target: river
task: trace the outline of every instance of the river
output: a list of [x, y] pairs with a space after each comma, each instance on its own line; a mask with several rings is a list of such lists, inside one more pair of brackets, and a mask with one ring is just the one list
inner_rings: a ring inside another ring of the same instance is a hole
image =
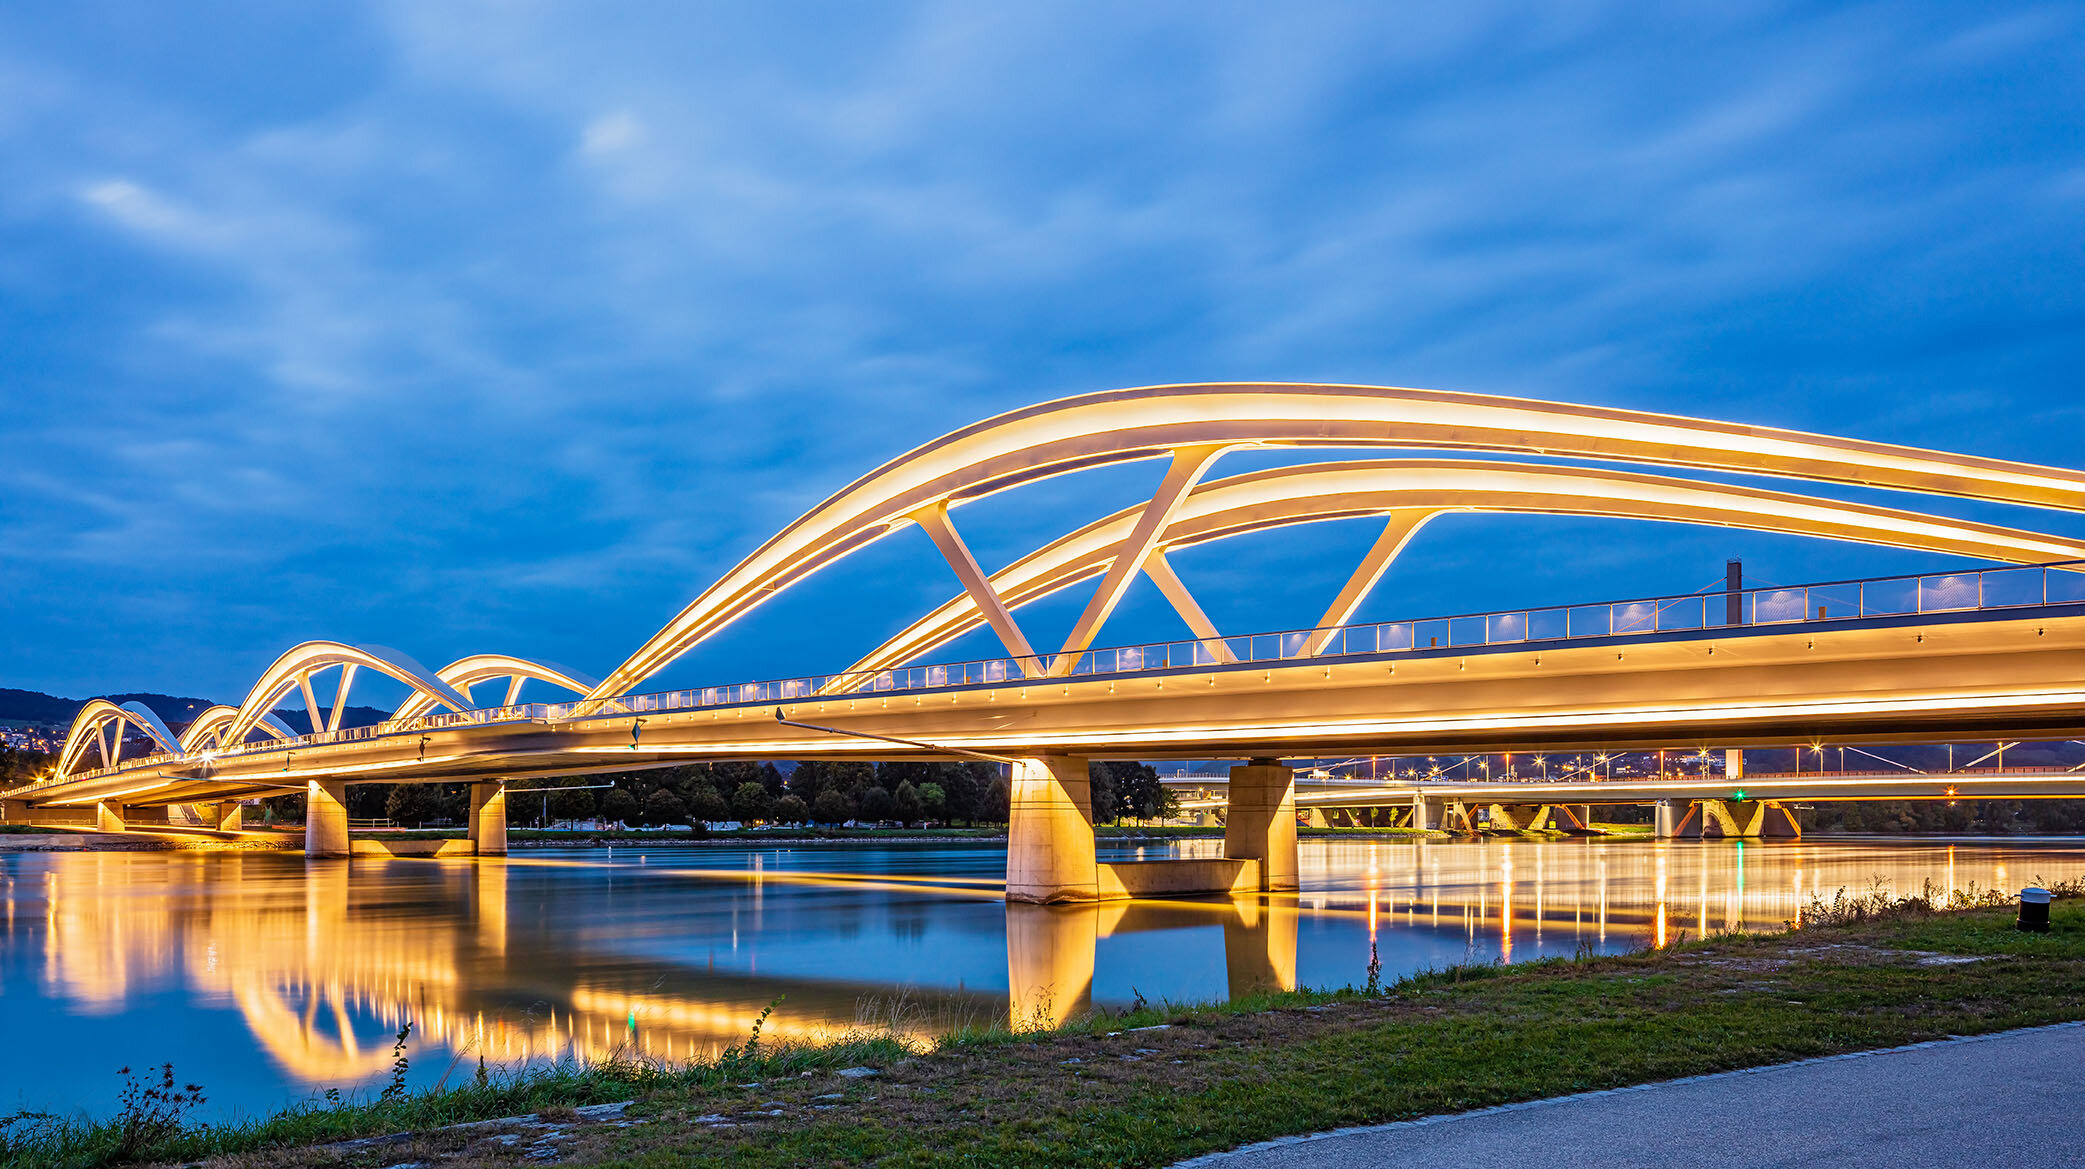
[[[530, 849], [503, 861], [404, 859], [308, 863], [296, 855], [233, 852], [0, 854], [0, 1003], [12, 1057], [0, 1061], [0, 1108], [107, 1115], [121, 1085], [117, 1069], [174, 1063], [177, 1078], [204, 1086], [207, 1118], [262, 1114], [329, 1089], [366, 1093], [389, 1078], [395, 1032], [410, 1020], [409, 1082], [460, 1081], [478, 1068], [621, 1054], [673, 1059], [709, 1055], [743, 1038], [754, 1015], [778, 999], [767, 1036], [813, 1042], [860, 1028], [889, 1028], [918, 1042], [956, 1023], [1048, 1024], [1092, 1007], [1215, 999], [1264, 987], [1361, 985], [1374, 952], [1384, 978], [1451, 964], [1630, 950], [1738, 928], [1777, 928], [1835, 890], [2002, 889], [2085, 876], [2085, 841], [1811, 839], [1793, 843], [1655, 842], [1642, 840], [1304, 841], [1301, 895], [1043, 908], [1002, 903], [1003, 849], [990, 846], [741, 846]], [[1107, 861], [1214, 854], [1218, 841], [1103, 850]]]

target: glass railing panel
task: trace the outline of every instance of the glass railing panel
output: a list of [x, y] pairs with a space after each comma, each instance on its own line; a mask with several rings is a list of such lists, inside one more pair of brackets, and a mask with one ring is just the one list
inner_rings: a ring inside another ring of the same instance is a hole
[[1449, 621], [1444, 618], [1414, 622], [1414, 645], [1416, 649], [1429, 649], [1440, 648], [1452, 644], [1452, 634]]
[[1611, 606], [1602, 604], [1571, 607], [1568, 612], [1568, 636], [1576, 638], [1582, 637], [1606, 636], [1613, 632]]
[[[1710, 608], [1709, 598], [1702, 596], [1676, 597], [1658, 602], [1656, 618], [1657, 628], [1661, 630], [1689, 630], [1705, 628], [1708, 623]], [[1719, 609], [1723, 599], [1720, 595], [1714, 599]]]
[[1415, 626], [1409, 622], [1395, 622], [1376, 625], [1376, 643], [1378, 652], [1394, 652], [1414, 649]]
[[1874, 616], [1917, 613], [1919, 604], [1919, 582], [1917, 578], [1900, 578], [1889, 580], [1865, 582], [1861, 588], [1859, 602], [1861, 615]]
[[2085, 564], [2069, 568], [2045, 569], [2045, 591], [2050, 603], [2071, 603], [2085, 601]]
[[1564, 608], [1550, 608], [1530, 611], [1527, 615], [1527, 638], [1531, 640], [1549, 640], [1569, 637], [1569, 610]]
[[1486, 644], [1487, 631], [1485, 617], [1471, 617], [1453, 618], [1448, 622], [1450, 635], [1448, 644], [1455, 646], [1473, 646]]
[[1654, 602], [1612, 603], [1611, 608], [1612, 633], [1627, 633], [1652, 632], [1658, 629], [1658, 605]]
[[1528, 614], [1515, 612], [1493, 615], [1485, 618], [1485, 641], [1490, 644], [1518, 642], [1528, 640]]
[[1954, 611], [1977, 608], [1980, 602], [1979, 574], [1972, 572], [1921, 577], [1918, 581], [1919, 593], [1918, 612]]
[[1859, 615], [1861, 604], [1861, 590], [1858, 584], [1813, 586], [1808, 589], [1808, 607], [1811, 619], [1816, 620], [1848, 619]]
[[2044, 583], [2044, 571], [2038, 568], [1985, 570], [1982, 574], [1982, 603], [1984, 607], [2005, 607], [2045, 604]]
[[1807, 590], [1799, 588], [1782, 588], [1784, 589], [1758, 590], [1751, 594], [1752, 622], [1758, 624], [1786, 623], [1805, 620], [1808, 601]]

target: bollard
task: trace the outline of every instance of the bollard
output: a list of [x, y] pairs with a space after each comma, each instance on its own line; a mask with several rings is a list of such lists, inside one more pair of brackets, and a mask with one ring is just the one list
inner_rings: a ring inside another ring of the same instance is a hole
[[2046, 933], [2050, 931], [2050, 904], [2053, 896], [2045, 889], [2038, 887], [2026, 887], [2019, 894], [2020, 907], [2016, 927], [2020, 931]]

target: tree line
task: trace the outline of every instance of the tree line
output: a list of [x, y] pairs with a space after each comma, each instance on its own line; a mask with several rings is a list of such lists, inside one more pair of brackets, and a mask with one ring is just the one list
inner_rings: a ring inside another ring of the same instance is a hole
[[[1011, 794], [1004, 767], [987, 762], [863, 762], [814, 760], [801, 762], [786, 772], [772, 763], [727, 762], [512, 782], [507, 786], [506, 813], [511, 827], [599, 818], [632, 826], [669, 827], [732, 821], [794, 825], [895, 824], [997, 825], [1007, 823]], [[404, 826], [465, 822], [468, 812], [468, 784], [359, 784], [348, 787], [347, 814], [354, 819], [387, 819]], [[1100, 761], [1089, 766], [1095, 819], [1101, 823], [1175, 815], [1178, 803], [1148, 764]], [[304, 798], [299, 794], [269, 801], [279, 819], [301, 819]]]

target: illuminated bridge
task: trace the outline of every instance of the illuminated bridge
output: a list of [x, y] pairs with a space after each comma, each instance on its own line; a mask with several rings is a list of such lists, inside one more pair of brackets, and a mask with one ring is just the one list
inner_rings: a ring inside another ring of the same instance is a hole
[[[148, 807], [205, 807], [221, 825], [247, 795], [304, 792], [309, 855], [348, 853], [344, 795], [348, 782], [470, 781], [476, 850], [504, 852], [504, 781], [707, 760], [986, 757], [1013, 767], [1008, 896], [1022, 900], [1080, 900], [1146, 893], [1295, 888], [1295, 780], [1276, 759], [1337, 754], [1679, 748], [2085, 736], [2085, 543], [2057, 535], [1698, 477], [1719, 472], [2073, 512], [2085, 511], [2085, 473], [1877, 443], [1621, 410], [1425, 390], [1333, 385], [1221, 384], [1150, 387], [1072, 397], [985, 420], [902, 455], [820, 503], [725, 574], [602, 679], [501, 654], [469, 656], [436, 671], [382, 648], [310, 641], [279, 656], [236, 707], [212, 707], [177, 734], [143, 706], [92, 702], [80, 713], [53, 774], [0, 796], [9, 818], [80, 818], [116, 829]], [[1465, 511], [1597, 516], [1731, 527], [1968, 557], [1997, 567], [1853, 581], [1364, 624], [1352, 620], [1371, 588], [1424, 523]], [[931, 538], [962, 590], [836, 674], [651, 693], [644, 682], [759, 604], [886, 536], [915, 524]], [[1171, 551], [1256, 532], [1358, 516], [1380, 519], [1381, 533], [1310, 629], [1244, 636], [1219, 631], [1167, 558]], [[1243, 759], [1228, 781], [1225, 858], [1111, 866], [1094, 861], [1087, 759]], [[952, 522], [962, 504], [1051, 477], [1146, 458], [1166, 462], [1155, 494], [986, 573]], [[1776, 788], [1733, 810], [1727, 775], [1710, 790], [1390, 792], [1427, 817], [1430, 799], [1473, 801], [1510, 818], [1521, 806], [1674, 801], [1672, 828], [1709, 820], [1740, 834], [1769, 830], [1780, 800], [1817, 797], [1818, 785]], [[1188, 630], [1179, 641], [1097, 649], [1107, 621], [1139, 575], [1155, 585]], [[1026, 604], [1084, 584], [1091, 596], [1060, 648], [1039, 651], [1015, 615]], [[391, 719], [367, 728], [341, 725], [360, 671], [384, 674], [411, 692]], [[2085, 795], [2085, 774], [1979, 776], [1964, 798]], [[990, 628], [1005, 654], [977, 662], [918, 664], [966, 633]], [[1212, 478], [1227, 453], [1280, 451], [1296, 465]], [[1896, 777], [1867, 798], [1949, 798], [1968, 778], [1915, 785]], [[297, 695], [316, 733], [295, 736], [269, 713]], [[527, 683], [563, 688], [567, 702], [520, 703]], [[1404, 449], [1457, 457], [1328, 457]], [[143, 735], [151, 753], [125, 758], [124, 738]]]

